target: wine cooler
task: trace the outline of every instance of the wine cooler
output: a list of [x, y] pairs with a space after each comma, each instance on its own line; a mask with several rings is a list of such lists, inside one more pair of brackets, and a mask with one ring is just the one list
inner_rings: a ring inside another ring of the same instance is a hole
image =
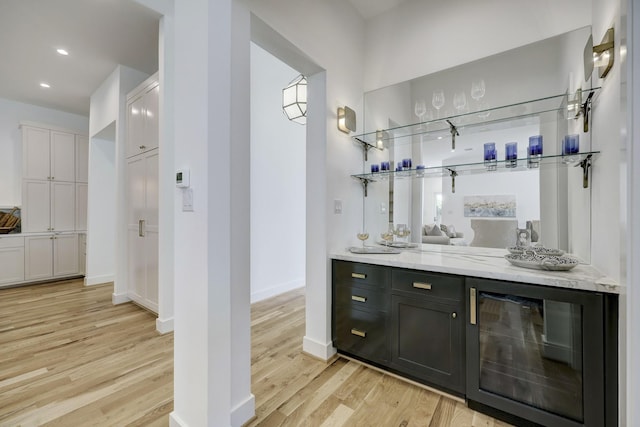
[[540, 425], [558, 427], [617, 425], [617, 340], [605, 341], [605, 330], [616, 327], [617, 312], [610, 296], [599, 293], [479, 279], [467, 279], [466, 286], [468, 311], [467, 330], [467, 382], [466, 393], [469, 406], [519, 425]]

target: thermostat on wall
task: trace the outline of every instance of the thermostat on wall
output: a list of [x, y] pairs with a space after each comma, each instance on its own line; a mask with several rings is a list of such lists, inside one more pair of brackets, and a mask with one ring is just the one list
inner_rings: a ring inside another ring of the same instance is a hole
[[176, 173], [176, 186], [179, 187], [189, 187], [190, 183], [189, 174], [189, 170], [183, 169], [179, 169]]

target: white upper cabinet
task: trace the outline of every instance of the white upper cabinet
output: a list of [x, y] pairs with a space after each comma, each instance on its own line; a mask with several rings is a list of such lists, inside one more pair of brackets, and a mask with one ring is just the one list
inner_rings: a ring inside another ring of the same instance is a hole
[[75, 148], [76, 174], [75, 181], [82, 183], [88, 183], [88, 167], [89, 145], [89, 139], [85, 136], [80, 135], [76, 135], [76, 150]]
[[148, 79], [130, 93], [127, 99], [127, 157], [129, 157], [146, 152], [158, 147], [159, 143], [159, 86], [157, 78], [157, 73]]
[[75, 134], [28, 126], [23, 126], [23, 179], [39, 179], [43, 180], [75, 182]]
[[50, 180], [50, 131], [46, 129], [35, 128], [22, 126], [23, 138], [23, 179], [33, 179]]

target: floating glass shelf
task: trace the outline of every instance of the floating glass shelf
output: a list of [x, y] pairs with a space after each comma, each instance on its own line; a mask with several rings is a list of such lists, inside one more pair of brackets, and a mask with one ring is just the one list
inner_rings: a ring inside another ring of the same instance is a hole
[[[399, 138], [406, 138], [418, 135], [426, 135], [434, 139], [451, 136], [452, 127], [464, 135], [464, 130], [473, 128], [474, 132], [490, 131], [525, 125], [540, 124], [547, 121], [556, 121], [560, 112], [567, 118], [584, 116], [583, 104], [576, 104], [574, 98], [576, 94], [561, 94], [529, 101], [476, 111], [457, 114], [432, 120], [375, 131], [353, 136], [353, 138], [364, 146], [365, 152], [370, 148], [380, 149]], [[581, 90], [580, 102], [590, 103], [600, 87]]]
[[[527, 167], [528, 160], [525, 156], [524, 158], [517, 158], [517, 167], [506, 167], [507, 163], [511, 163], [511, 161], [499, 160], [496, 163], [496, 169], [488, 171], [483, 161], [470, 163], [466, 163], [427, 167], [423, 169], [412, 169], [400, 171], [386, 171], [373, 173], [355, 174], [351, 176], [362, 181], [375, 182], [388, 180], [392, 177], [396, 179], [425, 178], [451, 176], [453, 170], [457, 176], [471, 175], [481, 173], [491, 173], [512, 172], [532, 170], [532, 168]], [[558, 155], [544, 155], [539, 160], [539, 169], [544, 169], [548, 167], [557, 167], [558, 165], [577, 166], [582, 166], [599, 155], [601, 151], [591, 151], [589, 152], [576, 153], [568, 156]]]

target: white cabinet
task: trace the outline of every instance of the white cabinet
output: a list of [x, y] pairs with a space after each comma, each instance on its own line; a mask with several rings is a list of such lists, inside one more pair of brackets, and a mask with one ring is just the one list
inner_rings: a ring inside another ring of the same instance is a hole
[[76, 184], [72, 182], [66, 182], [31, 180], [23, 180], [22, 232], [70, 231], [74, 231], [75, 227], [75, 200]]
[[146, 153], [129, 158], [127, 162], [127, 194], [128, 274], [128, 295], [134, 301], [156, 312], [158, 308], [158, 197], [158, 166], [159, 150], [155, 149]]
[[87, 228], [87, 215], [88, 193], [88, 184], [84, 183], [76, 183], [75, 198], [76, 202], [75, 211], [75, 229], [78, 231], [85, 231]]
[[30, 281], [50, 279], [56, 277], [61, 277], [75, 275], [79, 272], [78, 265], [79, 261], [78, 252], [78, 238], [77, 234], [58, 234], [54, 235], [47, 235], [24, 237], [25, 250], [24, 254], [25, 276], [25, 280]]
[[80, 135], [76, 135], [75, 158], [75, 164], [76, 168], [75, 175], [75, 181], [82, 183], [88, 183], [88, 167], [89, 145], [89, 140], [86, 136]]
[[86, 272], [86, 233], [78, 233], [78, 257], [79, 261], [78, 269], [78, 273], [84, 275]]
[[0, 236], [0, 285], [24, 281], [25, 277], [24, 264], [24, 237]]
[[128, 95], [127, 100], [127, 130], [126, 155], [129, 157], [140, 154], [158, 147], [159, 135], [159, 86], [157, 78], [157, 73], [144, 82]]
[[75, 154], [76, 148], [75, 134], [23, 125], [23, 179], [33, 179], [75, 182]]

